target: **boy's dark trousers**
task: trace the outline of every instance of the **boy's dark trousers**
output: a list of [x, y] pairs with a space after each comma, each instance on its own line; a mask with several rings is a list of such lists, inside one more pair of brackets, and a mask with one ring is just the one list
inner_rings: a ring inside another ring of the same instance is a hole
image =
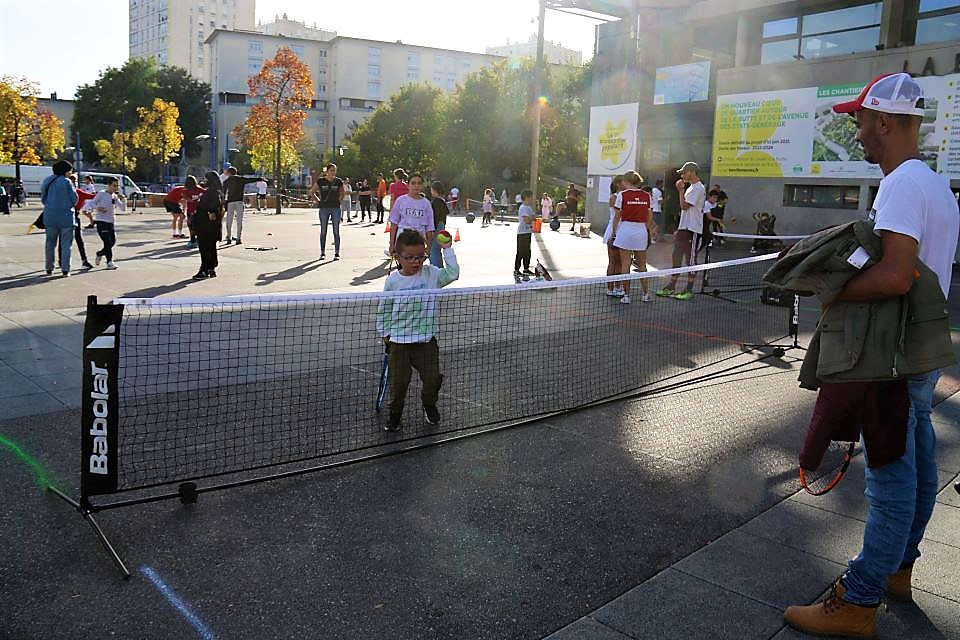
[[439, 369], [439, 351], [437, 341], [435, 337], [427, 343], [390, 343], [389, 350], [390, 405], [389, 410], [391, 416], [400, 416], [403, 412], [405, 400], [413, 369], [418, 371], [423, 384], [421, 397], [424, 407], [436, 405], [442, 381], [442, 376]]
[[382, 198], [377, 197], [376, 200], [377, 218], [376, 223], [382, 223], [385, 210], [384, 209]]
[[521, 261], [525, 270], [529, 270], [531, 258], [531, 245], [532, 233], [519, 233], [517, 236], [517, 250], [515, 260], [515, 271], [519, 271], [521, 267]]

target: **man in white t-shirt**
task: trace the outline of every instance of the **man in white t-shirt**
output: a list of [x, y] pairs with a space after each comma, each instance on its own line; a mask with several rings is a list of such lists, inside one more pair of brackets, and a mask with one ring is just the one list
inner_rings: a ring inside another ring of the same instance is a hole
[[[703, 220], [703, 209], [706, 198], [706, 190], [699, 176], [699, 167], [695, 162], [687, 161], [678, 171], [680, 177], [676, 183], [679, 194], [681, 212], [677, 230], [674, 235], [674, 245], [672, 257], [672, 268], [695, 264], [696, 247], [702, 234]], [[692, 272], [687, 279], [686, 289], [680, 291], [676, 290], [678, 276], [673, 276], [667, 286], [655, 292], [659, 296], [673, 297], [679, 300], [691, 300], [693, 296], [692, 289], [696, 274]]]
[[260, 211], [262, 207], [265, 207], [268, 185], [267, 181], [261, 176], [260, 179], [256, 182], [257, 194], [257, 211]]
[[[852, 114], [856, 121], [856, 139], [863, 147], [866, 161], [879, 165], [884, 175], [871, 213], [877, 234], [882, 238], [883, 255], [879, 262], [850, 279], [837, 300], [868, 302], [899, 297], [910, 291], [918, 258], [937, 274], [944, 295], [948, 297], [953, 257], [960, 230], [960, 212], [945, 180], [919, 159], [919, 130], [924, 111], [922, 88], [905, 72], [880, 76], [866, 86], [856, 100], [834, 105], [835, 112]], [[908, 379], [910, 404], [905, 451], [901, 458], [882, 467], [865, 469], [869, 504], [862, 548], [822, 604], [789, 607], [783, 616], [789, 625], [815, 635], [874, 635], [876, 609], [884, 597], [902, 600], [912, 600], [911, 580], [913, 563], [921, 556], [918, 547], [931, 516], [938, 489], [934, 428], [930, 419], [934, 388], [940, 371], [934, 371]]]
[[651, 206], [652, 218], [650, 226], [651, 238], [651, 243], [657, 242], [663, 229], [662, 213], [663, 187], [663, 179], [657, 179], [651, 191]]

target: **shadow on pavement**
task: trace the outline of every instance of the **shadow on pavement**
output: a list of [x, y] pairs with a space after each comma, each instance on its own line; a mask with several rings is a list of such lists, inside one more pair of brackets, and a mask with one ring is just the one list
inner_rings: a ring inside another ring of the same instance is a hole
[[325, 264], [318, 259], [314, 259], [305, 263], [298, 265], [282, 271], [271, 273], [263, 273], [257, 276], [257, 280], [254, 286], [266, 286], [274, 283], [280, 281], [290, 280], [308, 273]]
[[147, 288], [122, 294], [116, 297], [137, 298], [149, 298], [156, 297], [171, 293], [185, 288], [190, 284], [194, 282], [192, 279], [186, 279], [179, 282], [170, 284]]
[[378, 265], [372, 268], [366, 272], [355, 277], [351, 282], [351, 286], [358, 286], [363, 285], [387, 276], [388, 274], [387, 268], [391, 265], [392, 260], [386, 259]]

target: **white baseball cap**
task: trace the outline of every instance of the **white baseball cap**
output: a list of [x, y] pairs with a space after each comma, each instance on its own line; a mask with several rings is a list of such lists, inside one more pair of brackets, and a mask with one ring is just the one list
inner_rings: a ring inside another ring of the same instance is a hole
[[852, 114], [862, 109], [866, 109], [891, 114], [899, 114], [919, 116], [924, 116], [924, 98], [922, 89], [908, 73], [895, 73], [878, 76], [866, 86], [855, 100], [836, 104], [832, 107], [835, 112]]

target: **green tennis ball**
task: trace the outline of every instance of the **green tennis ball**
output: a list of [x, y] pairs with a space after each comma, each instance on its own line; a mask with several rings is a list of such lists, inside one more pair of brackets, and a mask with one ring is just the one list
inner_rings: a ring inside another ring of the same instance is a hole
[[445, 231], [439, 231], [436, 235], [437, 241], [442, 244], [446, 244], [452, 242], [452, 236]]

